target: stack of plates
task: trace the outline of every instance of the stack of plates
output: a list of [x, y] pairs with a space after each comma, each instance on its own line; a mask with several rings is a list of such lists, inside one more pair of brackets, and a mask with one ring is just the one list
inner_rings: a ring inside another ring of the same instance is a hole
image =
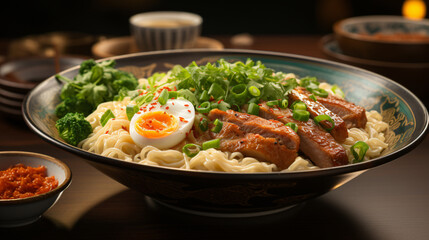
[[15, 118], [21, 118], [21, 106], [26, 94], [34, 88], [37, 84], [55, 74], [58, 72], [80, 64], [85, 58], [71, 57], [61, 57], [57, 63], [54, 58], [31, 58], [15, 60], [5, 63], [0, 66], [0, 112], [4, 114], [5, 116]]
[[360, 67], [387, 77], [395, 81], [409, 89], [416, 95], [428, 106], [429, 104], [429, 96], [427, 93], [429, 70], [429, 62], [409, 63], [391, 62], [387, 61], [373, 60], [360, 58], [348, 55], [343, 52], [333, 34], [322, 37], [320, 44], [320, 48], [327, 56], [333, 60]]

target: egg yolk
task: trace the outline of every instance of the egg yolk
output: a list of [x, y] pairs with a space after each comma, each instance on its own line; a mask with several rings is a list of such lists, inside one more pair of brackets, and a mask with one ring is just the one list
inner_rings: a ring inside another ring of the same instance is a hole
[[156, 111], [152, 112], [149, 112], [142, 115], [136, 120], [135, 125], [136, 132], [142, 136], [149, 138], [158, 138], [170, 135], [172, 133], [178, 129], [178, 120], [174, 116], [167, 113], [163, 111]]

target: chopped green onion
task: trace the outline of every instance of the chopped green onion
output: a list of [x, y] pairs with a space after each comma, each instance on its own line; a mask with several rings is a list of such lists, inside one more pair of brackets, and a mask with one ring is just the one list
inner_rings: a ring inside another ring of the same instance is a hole
[[234, 99], [241, 101], [244, 101], [246, 99], [247, 95], [247, 88], [245, 84], [240, 84], [231, 88], [230, 92]]
[[204, 90], [201, 94], [199, 100], [202, 102], [208, 101], [210, 98], [210, 97], [207, 90]]
[[254, 115], [259, 115], [259, 105], [258, 105], [255, 103], [250, 103], [248, 107], [247, 113]]
[[362, 141], [357, 141], [350, 149], [350, 150], [354, 157], [353, 163], [355, 163], [362, 162], [364, 158], [366, 153], [369, 148], [368, 144]]
[[166, 104], [169, 97], [169, 94], [167, 89], [163, 89], [160, 94], [158, 98], [158, 101], [161, 105], [165, 105]]
[[307, 107], [305, 103], [300, 101], [297, 101], [293, 103], [291, 107], [292, 107], [293, 110], [307, 110]]
[[317, 89], [312, 89], [310, 90], [314, 95], [325, 98], [329, 96], [329, 93], [325, 90], [321, 88], [315, 88]]
[[296, 109], [298, 110], [293, 110], [293, 118], [299, 121], [303, 121], [305, 122], [309, 120], [310, 114], [308, 111], [304, 110]]
[[210, 111], [211, 107], [211, 106], [210, 102], [207, 101], [202, 103], [201, 102], [200, 107], [199, 105], [196, 109], [197, 112], [202, 113], [208, 113]]
[[314, 118], [315, 123], [320, 125], [320, 122], [323, 121], [329, 121], [331, 123], [331, 127], [330, 128], [326, 128], [323, 126], [322, 126], [325, 130], [330, 131], [335, 128], [335, 123], [331, 117], [329, 115], [323, 114], [324, 115], [319, 115], [315, 117]]
[[286, 109], [288, 106], [288, 100], [287, 99], [283, 99], [281, 102], [280, 107]]
[[222, 122], [218, 119], [217, 118], [214, 122], [214, 126], [211, 130], [212, 132], [219, 133], [221, 130], [223, 126], [223, 122]]
[[197, 155], [199, 152], [201, 148], [198, 145], [190, 143], [191, 144], [185, 144], [187, 145], [183, 146], [182, 151], [184, 153], [189, 157], [193, 157]]
[[341, 98], [345, 98], [345, 95], [341, 88], [339, 88], [339, 86], [335, 84], [335, 86], [334, 84], [331, 88], [331, 91], [335, 94], [340, 96]]
[[231, 105], [228, 103], [224, 101], [220, 101], [220, 103], [218, 103], [217, 108], [223, 111], [226, 111], [231, 108]]
[[312, 94], [308, 97], [314, 101], [317, 101], [316, 97]]
[[137, 105], [127, 105], [126, 108], [126, 113], [128, 120], [131, 120], [132, 118], [135, 114], [136, 113], [140, 110], [139, 109]]
[[273, 100], [271, 101], [267, 101], [266, 104], [271, 107], [276, 106], [280, 105], [279, 104], [279, 101], [277, 100]]
[[168, 94], [168, 99], [177, 99], [178, 97], [178, 92], [176, 91], [169, 91]]
[[219, 96], [220, 97], [225, 95], [225, 91], [219, 84], [215, 83], [213, 83], [209, 89], [208, 92], [208, 94], [213, 96], [216, 100]]
[[290, 122], [286, 124], [285, 125], [289, 127], [296, 132], [298, 131], [298, 127], [297, 124]]
[[259, 89], [255, 86], [251, 86], [248, 88], [248, 92], [249, 92], [251, 96], [257, 97], [261, 95], [261, 93]]
[[203, 143], [202, 144], [202, 149], [205, 150], [212, 148], [219, 148], [220, 146], [220, 139], [215, 139], [207, 141]]
[[107, 122], [108, 122], [110, 118], [111, 119], [115, 118], [115, 117], [111, 109], [109, 109], [101, 116], [100, 121], [101, 125], [104, 127]]
[[251, 98], [248, 102], [249, 104], [252, 103], [257, 103], [255, 104], [259, 103], [259, 99], [255, 98]]
[[204, 132], [208, 130], [208, 120], [206, 118], [202, 118], [199, 122], [199, 127], [202, 132]]

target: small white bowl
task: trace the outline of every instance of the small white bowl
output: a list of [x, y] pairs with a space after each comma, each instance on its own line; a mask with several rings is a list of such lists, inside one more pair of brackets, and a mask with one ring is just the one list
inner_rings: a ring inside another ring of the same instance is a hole
[[64, 190], [71, 184], [71, 172], [69, 168], [66, 164], [55, 158], [45, 155], [37, 153], [17, 151], [5, 151], [0, 153], [0, 170], [5, 170], [12, 166], [20, 163], [32, 167], [38, 167], [42, 165], [46, 167], [48, 176], [54, 176], [58, 181], [58, 187], [46, 193], [27, 198], [15, 199], [0, 199], [0, 227], [14, 227], [26, 225], [34, 222], [38, 220], [44, 212], [54, 205], [61, 195]]
[[134, 37], [137, 46], [140, 51], [152, 51], [174, 49], [184, 49], [193, 47], [201, 33], [202, 17], [194, 13], [173, 11], [160, 11], [158, 12], [149, 12], [137, 14], [133, 16], [129, 19], [132, 36]]

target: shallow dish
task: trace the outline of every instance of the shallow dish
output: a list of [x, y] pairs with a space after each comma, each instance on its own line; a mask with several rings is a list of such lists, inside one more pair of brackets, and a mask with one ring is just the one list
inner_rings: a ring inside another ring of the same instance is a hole
[[46, 193], [27, 198], [17, 199], [0, 199], [0, 227], [15, 227], [29, 224], [38, 220], [44, 212], [54, 205], [55, 203], [60, 197], [62, 193], [71, 183], [71, 172], [67, 165], [59, 160], [49, 156], [37, 153], [17, 151], [5, 151], [0, 153], [0, 170], [4, 170], [19, 163], [33, 167], [38, 167], [42, 165], [46, 167], [48, 176], [54, 176], [58, 181], [58, 187]]
[[420, 62], [429, 62], [429, 20], [421, 20], [417, 21], [404, 18], [400, 16], [360, 16], [341, 20], [335, 23], [333, 29], [339, 45], [346, 55], [360, 58], [393, 62], [407, 62], [411, 63]]
[[[381, 112], [391, 127], [386, 135], [390, 146], [379, 158], [357, 164], [311, 171], [280, 173], [228, 173], [201, 171], [188, 171], [164, 167], [147, 166], [92, 154], [67, 144], [60, 139], [55, 128], [54, 108], [59, 101], [59, 95], [62, 85], [53, 77], [46, 80], [35, 88], [26, 98], [23, 105], [24, 118], [29, 127], [49, 143], [82, 157], [99, 170], [121, 183], [169, 206], [205, 214], [263, 214], [283, 210], [321, 195], [337, 188], [367, 170], [398, 158], [411, 150], [420, 143], [427, 131], [428, 123], [428, 114], [426, 109], [418, 98], [402, 86], [382, 76], [354, 67], [329, 61], [301, 56], [270, 52], [228, 49], [230, 50], [175, 50], [133, 54], [115, 57], [118, 68], [131, 70], [139, 77], [144, 77], [148, 73], [169, 70], [175, 63], [185, 66], [194, 61], [198, 63], [214, 62], [221, 58], [232, 61], [238, 60], [245, 61], [249, 58], [262, 61], [266, 66], [278, 71], [295, 73], [299, 76], [316, 76], [319, 80], [340, 85], [347, 95], [347, 99], [363, 106], [368, 110], [373, 109]], [[65, 76], [71, 78], [80, 70], [76, 67], [60, 73]]]
[[427, 85], [425, 76], [429, 76], [429, 62], [409, 63], [403, 63], [387, 61], [373, 60], [360, 58], [347, 55], [340, 47], [334, 35], [330, 34], [323, 37], [320, 41], [320, 47], [323, 53], [330, 57], [333, 60], [352, 65], [372, 71], [387, 77], [395, 81], [409, 89], [421, 99], [427, 105], [429, 101], [429, 96], [426, 90], [423, 86]]

